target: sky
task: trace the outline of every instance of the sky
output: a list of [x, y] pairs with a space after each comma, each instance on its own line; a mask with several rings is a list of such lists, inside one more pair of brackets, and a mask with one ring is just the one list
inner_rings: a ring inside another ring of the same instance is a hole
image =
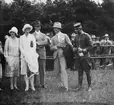
[[[9, 4], [10, 3], [14, 0], [5, 0], [5, 2]], [[102, 3], [102, 0], [92, 0], [95, 1], [96, 3], [100, 2], [98, 3]], [[41, 1], [45, 2], [47, 0], [35, 0], [37, 1]], [[34, 0], [30, 0], [28, 1], [32, 1]]]

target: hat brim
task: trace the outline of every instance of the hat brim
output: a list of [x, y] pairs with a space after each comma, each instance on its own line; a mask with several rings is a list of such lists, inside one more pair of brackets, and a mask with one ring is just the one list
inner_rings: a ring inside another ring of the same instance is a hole
[[33, 27], [31, 26], [27, 27], [23, 27], [22, 31], [25, 32], [25, 29], [30, 28], [30, 31], [32, 31]]
[[12, 32], [16, 34], [17, 35], [18, 35], [15, 31], [11, 30], [9, 30], [9, 34]]
[[52, 27], [55, 28], [62, 29], [62, 27], [58, 27], [54, 26]]

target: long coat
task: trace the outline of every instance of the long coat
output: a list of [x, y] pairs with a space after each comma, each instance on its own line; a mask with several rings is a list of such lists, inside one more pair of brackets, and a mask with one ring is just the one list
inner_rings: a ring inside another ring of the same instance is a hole
[[[46, 51], [45, 46], [47, 43], [47, 39], [45, 34], [39, 31], [38, 33], [34, 32], [33, 35], [34, 35], [36, 39], [36, 44], [37, 42], [36, 46], [37, 44], [36, 49], [37, 53], [39, 54], [39, 58], [42, 59], [46, 59]], [[39, 45], [38, 46], [38, 44], [39, 44]]]
[[79, 70], [79, 66], [81, 69], [82, 67], [80, 67], [80, 65], [79, 60], [82, 61], [84, 61], [83, 65], [82, 63], [84, 69], [90, 69], [91, 65], [91, 61], [89, 57], [90, 55], [89, 51], [91, 50], [92, 46], [92, 40], [89, 34], [88, 34], [84, 32], [83, 31], [81, 35], [77, 35], [75, 38], [74, 44], [75, 43], [74, 47], [76, 48], [76, 57], [78, 57], [78, 53], [77, 55], [78, 51], [78, 47], [83, 48], [81, 49], [85, 49], [88, 51], [84, 52], [84, 57], [80, 57], [76, 59], [76, 65]]

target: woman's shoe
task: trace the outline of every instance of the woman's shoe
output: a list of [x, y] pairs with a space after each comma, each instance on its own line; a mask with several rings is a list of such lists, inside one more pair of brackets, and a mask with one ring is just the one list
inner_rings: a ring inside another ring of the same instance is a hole
[[16, 86], [14, 86], [14, 89], [18, 90], [20, 89]]
[[29, 90], [29, 88], [27, 86], [25, 89], [25, 92]]
[[35, 91], [35, 88], [33, 87], [31, 87], [32, 91]]
[[10, 86], [10, 89], [13, 90], [15, 88], [12, 86]]

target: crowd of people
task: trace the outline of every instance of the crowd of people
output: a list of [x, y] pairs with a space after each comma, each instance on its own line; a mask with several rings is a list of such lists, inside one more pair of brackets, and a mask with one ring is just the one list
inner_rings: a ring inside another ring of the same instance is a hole
[[[41, 22], [39, 21], [34, 21], [34, 26], [29, 24], [25, 24], [22, 29], [22, 30], [24, 34], [19, 37], [21, 38], [17, 38], [18, 34], [18, 30], [16, 27], [12, 27], [9, 31], [9, 36], [5, 36], [6, 41], [5, 42], [4, 49], [3, 51], [2, 44], [1, 42], [0, 45], [0, 54], [4, 56], [6, 61], [5, 64], [5, 76], [10, 78], [10, 90], [15, 90], [13, 89], [19, 90], [17, 83], [17, 80], [20, 75], [24, 76], [25, 87], [25, 91], [28, 91], [30, 87], [32, 89], [31, 90], [35, 91], [35, 86], [34, 82], [36, 78], [33, 77], [38, 76], [40, 76], [40, 82], [39, 87], [42, 88], [47, 88], [45, 84], [46, 58], [46, 50], [45, 46], [47, 45], [49, 46], [51, 51], [53, 51], [54, 66], [54, 70], [57, 71], [58, 76], [60, 76], [61, 80], [60, 82], [62, 87], [67, 91], [69, 90], [68, 85], [68, 77], [66, 69], [68, 68], [69, 63], [74, 63], [70, 65], [73, 70], [76, 66], [77, 67], [78, 75], [78, 85], [76, 89], [78, 90], [82, 89], [83, 73], [85, 72], [87, 76], [88, 87], [88, 91], [91, 91], [91, 67], [95, 69], [95, 62], [100, 59], [101, 66], [106, 65], [110, 65], [112, 62], [112, 60], [107, 58], [108, 59], [103, 59], [99, 58], [91, 60], [91, 56], [97, 56], [100, 54], [108, 54], [108, 55], [112, 54], [112, 52], [113, 42], [109, 40], [109, 38], [108, 34], [105, 34], [102, 40], [100, 42], [99, 38], [94, 35], [88, 35], [90, 34], [84, 32], [82, 26], [83, 25], [79, 22], [74, 24], [74, 32], [71, 36], [71, 40], [67, 34], [61, 32], [62, 26], [63, 25], [59, 22], [55, 22], [53, 26], [54, 36], [51, 38], [47, 35], [41, 32]], [[2, 77], [2, 66], [0, 62], [0, 80]], [[70, 54], [71, 54], [73, 58], [71, 62], [69, 62], [69, 58], [71, 61], [71, 57]], [[34, 33], [31, 33], [34, 27], [35, 30]], [[70, 51], [67, 50], [70, 48]], [[29, 87], [29, 83], [30, 81], [30, 85]], [[2, 90], [1, 87], [0, 90]]]
[[[113, 66], [113, 61], [114, 55], [113, 57], [114, 51], [114, 41], [112, 40], [110, 40], [110, 38], [108, 34], [105, 34], [102, 38], [98, 37], [94, 36], [96, 35], [91, 35], [92, 43], [93, 44], [91, 49], [90, 51], [90, 55], [92, 59], [91, 58], [92, 62], [91, 60], [92, 68], [92, 69], [96, 69], [98, 68], [98, 64], [96, 68], [95, 66], [96, 62], [100, 62], [99, 63], [100, 68], [105, 68], [111, 66]], [[71, 37], [71, 41], [74, 47], [75, 44], [75, 41], [74, 41], [77, 34], [77, 32], [76, 32], [72, 34]], [[72, 69], [75, 69], [75, 65], [74, 65]], [[111, 57], [107, 57], [109, 56], [112, 55], [112, 59]]]

